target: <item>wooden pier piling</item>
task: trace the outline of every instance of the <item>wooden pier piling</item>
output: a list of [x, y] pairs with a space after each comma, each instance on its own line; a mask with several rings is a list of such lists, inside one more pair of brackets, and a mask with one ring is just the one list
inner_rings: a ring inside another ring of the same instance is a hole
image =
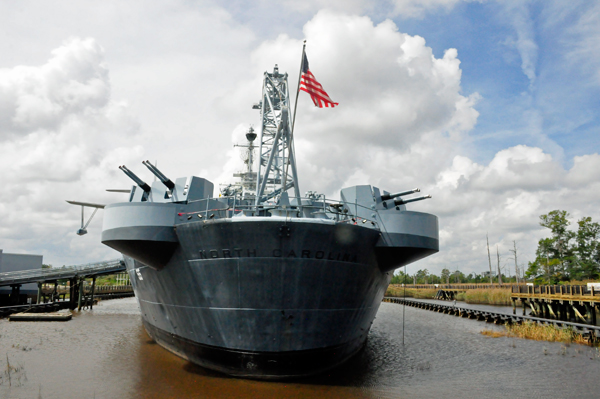
[[516, 301], [519, 300], [523, 303], [523, 314], [525, 317], [527, 307], [530, 307], [530, 316], [556, 320], [579, 322], [592, 325], [597, 325], [597, 319], [596, 313], [600, 307], [600, 298], [595, 291], [593, 286], [589, 287], [579, 285], [559, 286], [543, 285], [541, 286], [530, 285], [526, 286], [511, 286], [511, 299], [513, 302], [513, 314], [516, 314]]
[[575, 332], [582, 335], [591, 343], [597, 343], [600, 339], [600, 326], [588, 324], [559, 320], [547, 319], [539, 317], [513, 315], [490, 311], [459, 307], [452, 305], [447, 305], [410, 299], [395, 297], [384, 297], [383, 301], [393, 303], [400, 304], [457, 316], [498, 324], [519, 324], [527, 321], [539, 324], [546, 325], [552, 324], [559, 328], [570, 328]]
[[91, 298], [90, 303], [90, 309], [93, 309], [94, 300], [95, 286], [96, 280], [96, 276], [94, 276], [92, 280]]

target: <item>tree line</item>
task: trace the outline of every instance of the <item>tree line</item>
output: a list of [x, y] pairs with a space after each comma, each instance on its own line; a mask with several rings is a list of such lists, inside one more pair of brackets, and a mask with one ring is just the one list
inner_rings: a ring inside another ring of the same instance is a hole
[[551, 237], [539, 239], [535, 261], [529, 262], [526, 277], [540, 284], [557, 284], [562, 281], [579, 280], [594, 280], [600, 276], [600, 224], [592, 221], [592, 217], [583, 217], [577, 223], [577, 230], [570, 230], [569, 212], [562, 210], [555, 210], [540, 216], [540, 225], [550, 230]]
[[[458, 270], [451, 271], [445, 267], [440, 274], [441, 275], [430, 274], [427, 269], [421, 269], [411, 275], [401, 270], [397, 271], [391, 280], [390, 284], [447, 284], [470, 283], [474, 284], [481, 283], [490, 283], [490, 276], [486, 273], [481, 274], [471, 273], [467, 275]], [[508, 276], [501, 272], [500, 282], [505, 283], [512, 283], [516, 282], [516, 276]], [[491, 276], [494, 283], [499, 283], [498, 275]]]
[[440, 275], [430, 274], [427, 269], [421, 269], [411, 275], [402, 270], [398, 271], [391, 280], [391, 284], [441, 284], [464, 283], [513, 283], [523, 281], [518, 276], [524, 274], [525, 279], [536, 284], [558, 284], [564, 281], [579, 280], [594, 280], [600, 278], [600, 223], [592, 221], [592, 217], [584, 217], [577, 221], [577, 230], [570, 230], [569, 212], [562, 210], [555, 210], [540, 216], [540, 225], [550, 230], [550, 237], [539, 239], [535, 260], [528, 262], [527, 269], [523, 274], [522, 268], [517, 261], [517, 244], [513, 242], [514, 247], [510, 251], [514, 265], [514, 274], [507, 276], [501, 270], [508, 270], [505, 266], [501, 266], [500, 255], [496, 248], [497, 265], [492, 265], [488, 243], [488, 254], [489, 270], [481, 274], [471, 273], [466, 275], [458, 270], [443, 269]]

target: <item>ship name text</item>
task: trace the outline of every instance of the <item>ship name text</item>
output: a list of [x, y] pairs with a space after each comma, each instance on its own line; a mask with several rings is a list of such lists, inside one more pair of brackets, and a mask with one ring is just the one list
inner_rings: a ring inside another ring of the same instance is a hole
[[271, 251], [259, 251], [255, 249], [232, 248], [234, 249], [203, 249], [199, 250], [199, 259], [214, 259], [231, 258], [254, 257], [296, 258], [315, 259], [319, 259], [358, 263], [357, 254], [352, 254], [339, 252], [317, 251], [304, 249], [300, 250], [288, 249], [290, 250], [274, 249]]

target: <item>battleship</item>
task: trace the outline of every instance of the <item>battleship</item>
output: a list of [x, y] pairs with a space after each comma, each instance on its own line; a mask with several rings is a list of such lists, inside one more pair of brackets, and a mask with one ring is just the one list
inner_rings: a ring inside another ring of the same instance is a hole
[[149, 161], [142, 162], [157, 179], [149, 185], [125, 166], [118, 167], [134, 181], [128, 201], [104, 206], [102, 243], [122, 253], [141, 311], [143, 325], [153, 340], [168, 350], [198, 365], [234, 376], [258, 379], [279, 379], [311, 375], [336, 367], [358, 353], [365, 344], [372, 324], [395, 269], [439, 251], [438, 220], [435, 215], [407, 210], [406, 204], [431, 197], [411, 197], [418, 189], [393, 193], [368, 185], [358, 185], [341, 189], [339, 201], [311, 191], [301, 197], [297, 175], [287, 75], [275, 67], [273, 72], [265, 72], [261, 100], [252, 107], [260, 112], [261, 128], [248, 130], [243, 148], [245, 169], [237, 174], [238, 182], [223, 186], [215, 197], [213, 183], [202, 177], [188, 176], [171, 180]]

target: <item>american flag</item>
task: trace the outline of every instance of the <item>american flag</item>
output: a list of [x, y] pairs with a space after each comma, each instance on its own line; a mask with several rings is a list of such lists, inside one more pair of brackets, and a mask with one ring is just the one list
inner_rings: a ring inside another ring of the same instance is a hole
[[306, 54], [304, 52], [302, 67], [302, 73], [301, 77], [300, 90], [307, 92], [311, 97], [315, 105], [320, 108], [327, 107], [334, 107], [338, 105], [338, 103], [334, 103], [330, 98], [321, 85], [316, 79], [309, 69], [309, 65]]

